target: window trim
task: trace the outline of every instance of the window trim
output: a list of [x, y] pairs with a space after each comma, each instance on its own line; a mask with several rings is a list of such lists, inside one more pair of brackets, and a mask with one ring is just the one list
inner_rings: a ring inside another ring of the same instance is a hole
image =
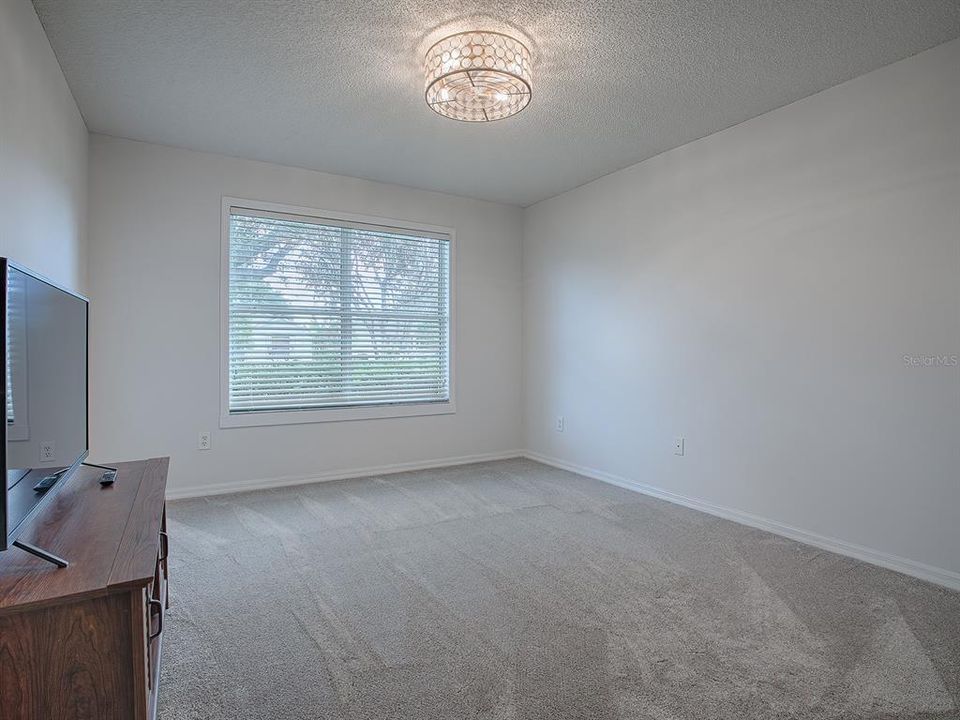
[[[413, 221], [364, 215], [227, 196], [223, 196], [221, 204], [220, 303], [220, 428], [231, 428], [364, 420], [452, 414], [456, 412], [456, 381], [458, 320], [457, 309], [457, 246], [454, 228]], [[255, 411], [231, 414], [229, 408], [229, 325], [230, 215], [233, 208], [247, 209], [255, 212], [302, 216], [339, 222], [382, 227], [449, 237], [449, 341], [448, 363], [449, 397], [447, 401], [355, 407], [321, 408], [308, 410]]]

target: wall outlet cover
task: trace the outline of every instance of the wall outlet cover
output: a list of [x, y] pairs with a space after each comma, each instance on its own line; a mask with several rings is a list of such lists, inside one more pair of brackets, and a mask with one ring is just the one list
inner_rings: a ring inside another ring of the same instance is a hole
[[39, 458], [40, 462], [53, 462], [55, 459], [55, 442], [51, 440], [52, 441], [41, 441], [39, 444]]
[[678, 437], [674, 439], [674, 454], [678, 456], [683, 456], [685, 447], [685, 441], [683, 437]]

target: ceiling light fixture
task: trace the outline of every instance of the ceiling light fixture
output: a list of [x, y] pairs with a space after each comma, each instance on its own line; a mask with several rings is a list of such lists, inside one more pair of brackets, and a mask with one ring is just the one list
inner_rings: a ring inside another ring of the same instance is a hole
[[429, 106], [439, 114], [453, 119], [470, 122], [487, 122], [502, 119], [518, 113], [528, 105], [531, 99], [531, 56], [526, 46], [518, 40], [500, 33], [485, 31], [470, 31], [449, 36], [436, 43], [427, 51], [425, 62], [426, 86], [425, 97]]

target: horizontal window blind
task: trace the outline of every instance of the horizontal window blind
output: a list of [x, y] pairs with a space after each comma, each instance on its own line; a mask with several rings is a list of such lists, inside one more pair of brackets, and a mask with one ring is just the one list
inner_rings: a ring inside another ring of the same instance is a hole
[[229, 231], [229, 360], [229, 412], [239, 413], [439, 402], [449, 401], [449, 236], [238, 208], [231, 208]]

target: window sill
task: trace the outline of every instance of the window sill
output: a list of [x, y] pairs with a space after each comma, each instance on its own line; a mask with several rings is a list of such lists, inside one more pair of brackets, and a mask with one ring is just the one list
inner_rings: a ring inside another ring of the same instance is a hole
[[221, 413], [219, 426], [223, 429], [234, 428], [350, 421], [452, 414], [456, 412], [453, 400], [447, 402], [361, 407], [337, 408], [310, 410], [276, 411], [237, 413]]

